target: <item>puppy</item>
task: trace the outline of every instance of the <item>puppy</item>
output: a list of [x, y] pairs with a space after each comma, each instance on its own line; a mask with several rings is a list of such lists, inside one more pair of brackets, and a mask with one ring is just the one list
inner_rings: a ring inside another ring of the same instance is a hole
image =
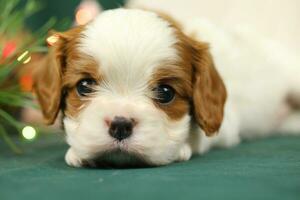
[[[69, 166], [80, 167], [86, 164], [93, 166], [104, 163], [120, 166], [120, 165], [143, 164], [155, 166], [164, 165], [177, 161], [188, 161], [192, 154], [204, 153], [214, 146], [229, 147], [237, 144], [244, 133], [254, 132], [261, 135], [271, 132], [280, 121], [281, 108], [288, 106], [286, 98], [290, 95], [296, 103], [300, 99], [291, 93], [295, 74], [287, 74], [279, 63], [269, 61], [263, 51], [257, 52], [251, 45], [239, 38], [237, 43], [230, 35], [225, 34], [209, 24], [198, 24], [193, 32], [194, 38], [184, 33], [184, 29], [169, 18], [152, 12], [131, 9], [117, 9], [104, 12], [88, 25], [76, 27], [64, 33], [56, 33], [58, 40], [50, 49], [44, 64], [39, 66], [34, 76], [34, 88], [47, 124], [52, 124], [61, 110], [67, 142], [71, 146], [64, 157]], [[208, 42], [215, 48], [211, 54]]]

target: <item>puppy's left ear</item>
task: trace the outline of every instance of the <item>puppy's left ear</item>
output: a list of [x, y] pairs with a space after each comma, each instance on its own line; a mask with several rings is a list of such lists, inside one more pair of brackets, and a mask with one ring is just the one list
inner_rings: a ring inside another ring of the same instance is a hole
[[218, 131], [223, 121], [224, 107], [227, 95], [226, 91], [225, 86], [219, 74], [214, 65], [213, 59], [211, 53], [210, 55], [208, 44], [199, 42], [189, 38], [189, 44], [191, 51], [191, 55], [193, 71], [193, 95], [192, 99], [193, 103], [193, 114], [196, 121], [202, 129], [203, 129], [207, 136], [211, 136]]

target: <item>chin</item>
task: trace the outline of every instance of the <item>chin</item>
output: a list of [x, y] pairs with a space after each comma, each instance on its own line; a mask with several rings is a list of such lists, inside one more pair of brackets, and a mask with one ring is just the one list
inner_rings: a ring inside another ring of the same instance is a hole
[[86, 167], [99, 168], [140, 168], [153, 167], [154, 165], [149, 163], [143, 159], [145, 158], [135, 153], [125, 151], [118, 149], [120, 150], [115, 150], [108, 152], [105, 153], [97, 157], [93, 160], [91, 161], [90, 159], [89, 163], [87, 163]]

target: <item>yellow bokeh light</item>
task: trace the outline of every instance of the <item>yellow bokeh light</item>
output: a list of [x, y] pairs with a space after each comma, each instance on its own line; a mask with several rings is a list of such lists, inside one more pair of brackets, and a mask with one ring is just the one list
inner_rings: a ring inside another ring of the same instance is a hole
[[30, 52], [28, 51], [26, 51], [20, 55], [17, 59], [19, 62]]
[[26, 64], [30, 62], [31, 58], [31, 56], [30, 56], [22, 63], [25, 64]]
[[22, 135], [25, 139], [30, 140], [34, 139], [35, 138], [37, 133], [36, 132], [36, 131], [33, 127], [29, 126], [25, 126], [22, 130]]
[[47, 42], [51, 47], [53, 45], [58, 41], [59, 37], [58, 35], [53, 35], [49, 36], [46, 40]]
[[75, 16], [77, 24], [79, 25], [83, 25], [87, 23], [91, 20], [92, 20], [93, 17], [91, 13], [90, 14], [90, 10], [82, 8], [83, 9], [79, 9], [76, 13], [76, 16]]

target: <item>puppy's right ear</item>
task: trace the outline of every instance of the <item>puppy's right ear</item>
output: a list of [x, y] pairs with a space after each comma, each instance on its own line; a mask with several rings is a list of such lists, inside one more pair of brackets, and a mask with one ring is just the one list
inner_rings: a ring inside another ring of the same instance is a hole
[[46, 124], [53, 124], [58, 114], [61, 101], [62, 83], [62, 70], [65, 64], [65, 55], [63, 47], [64, 43], [63, 39], [57, 34], [58, 39], [53, 46], [49, 48], [48, 55], [42, 60], [40, 64], [36, 69], [33, 74], [33, 87], [34, 91], [37, 96], [38, 101], [45, 120]]
[[78, 36], [82, 29], [80, 26], [63, 33], [55, 33], [56, 40], [49, 49], [48, 55], [44, 59], [36, 69], [33, 73], [33, 89], [37, 96], [38, 101], [43, 114], [44, 118], [46, 124], [53, 124], [59, 112], [61, 104], [62, 98], [62, 90], [63, 92], [62, 83], [62, 77], [67, 65], [68, 61], [68, 54], [70, 50], [70, 46]]

